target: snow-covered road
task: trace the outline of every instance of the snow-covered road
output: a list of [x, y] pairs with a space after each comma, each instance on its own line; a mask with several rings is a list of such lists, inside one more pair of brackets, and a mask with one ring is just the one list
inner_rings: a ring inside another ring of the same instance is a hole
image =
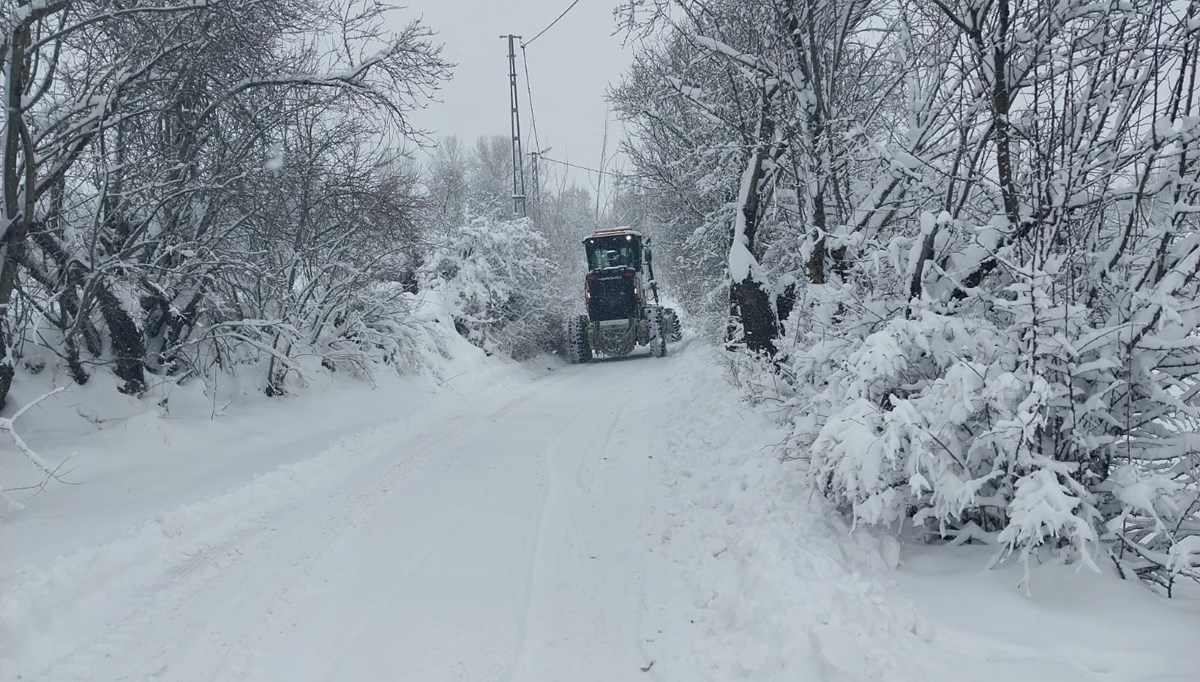
[[[174, 540], [148, 548], [155, 554], [100, 576], [81, 603], [63, 602], [67, 623], [49, 623], [43, 639], [30, 641], [20, 662], [28, 679], [317, 680], [626, 680], [654, 660], [643, 642], [644, 568], [660, 529], [650, 491], [662, 481], [655, 459], [665, 452], [662, 403], [687, 397], [663, 393], [676, 361], [637, 357], [564, 369], [511, 390], [489, 392], [417, 419], [366, 433], [280, 481], [267, 479], [194, 506], [177, 524], [170, 517], [151, 528]], [[287, 502], [279, 506], [240, 499], [261, 496]]]
[[[245, 666], [252, 679], [327, 680], [609, 680], [627, 677], [646, 661], [639, 643], [643, 566], [649, 546], [647, 533], [652, 456], [661, 449], [653, 391], [639, 390], [639, 381], [657, 381], [670, 364], [631, 359], [643, 372], [613, 363], [569, 369], [507, 395], [477, 402], [442, 422], [425, 424], [382, 462], [304, 513], [284, 516], [280, 551], [262, 552], [272, 559], [248, 570], [271, 573], [285, 553], [297, 594], [233, 620], [240, 623], [271, 611], [265, 642], [249, 648], [256, 660]], [[301, 540], [315, 526], [324, 530], [321, 539], [306, 543]]]
[[[805, 482], [800, 465], [780, 465], [774, 447], [781, 437], [761, 411], [741, 403], [709, 348], [684, 342], [665, 360], [643, 356], [539, 373], [528, 368], [471, 363], [435, 382], [370, 391], [359, 385], [335, 403], [274, 401], [244, 422], [235, 417], [198, 423], [140, 416], [88, 434], [92, 447], [78, 487], [48, 490], [0, 527], [0, 680], [50, 682], [141, 680], [339, 682], [724, 682], [729, 680], [839, 682], [1179, 681], [1195, 679], [1184, 657], [1200, 624], [1196, 600], [1165, 603], [1131, 582], [1074, 576], [1074, 567], [1038, 566], [1033, 600], [1017, 589], [1020, 567], [982, 572], [991, 548], [955, 555], [948, 549], [903, 548], [888, 538], [852, 532]], [[64, 451], [80, 436], [61, 433], [60, 412], [31, 423], [31, 438]]]

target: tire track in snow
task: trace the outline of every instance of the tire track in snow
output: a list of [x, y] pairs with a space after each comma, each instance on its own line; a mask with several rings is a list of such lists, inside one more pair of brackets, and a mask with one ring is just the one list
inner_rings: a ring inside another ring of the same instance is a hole
[[[471, 434], [466, 427], [477, 421], [467, 405], [457, 416], [448, 415], [441, 431], [427, 431], [425, 436], [406, 443], [412, 455], [393, 466], [377, 481], [371, 463], [395, 449], [394, 442], [407, 440], [416, 427], [407, 419], [345, 438], [315, 457], [256, 478], [249, 485], [217, 498], [161, 515], [155, 525], [135, 532], [158, 539], [139, 556], [120, 548], [112, 554], [138, 568], [123, 572], [116, 566], [108, 586], [91, 584], [92, 591], [81, 606], [73, 603], [72, 617], [93, 621], [103, 636], [73, 645], [68, 638], [53, 643], [43, 655], [54, 679], [97, 679], [97, 662], [108, 658], [115, 649], [139, 652], [121, 664], [125, 671], [148, 666], [163, 672], [154, 655], [138, 656], [144, 647], [126, 646], [146, 638], [139, 634], [175, 620], [175, 614], [220, 583], [243, 580], [254, 567], [242, 567], [246, 557], [285, 551], [294, 554], [290, 572], [271, 576], [257, 592], [238, 604], [243, 613], [249, 609], [248, 603], [266, 604], [257, 610], [264, 611], [283, 598], [296, 580], [340, 538], [336, 531], [360, 525], [369, 510], [383, 501], [387, 492], [432, 460], [421, 452], [433, 444], [444, 450]], [[352, 458], [334, 467], [314, 467], [333, 476], [328, 486], [317, 505], [306, 494], [314, 463]], [[232, 515], [216, 524], [217, 533], [190, 533], [186, 528], [202, 526], [205, 515], [226, 516], [224, 499], [246, 499], [247, 514], [232, 508]], [[502, 412], [526, 401], [541, 387], [556, 382], [552, 375], [523, 387], [516, 396], [507, 396]], [[303, 524], [294, 517], [309, 508], [358, 510], [350, 515], [310, 519]], [[254, 498], [271, 495], [281, 489], [302, 497], [276, 509]], [[107, 545], [89, 551], [104, 559]], [[200, 626], [187, 626], [190, 634], [204, 635]], [[84, 566], [99, 559], [86, 555], [79, 560]], [[116, 614], [88, 615], [90, 611], [110, 611], [116, 606]], [[173, 539], [180, 538], [183, 548], [172, 551]], [[275, 599], [265, 603], [261, 594], [277, 594]], [[316, 528], [326, 528], [320, 535], [311, 531]], [[283, 590], [273, 589], [282, 580]], [[116, 671], [113, 680], [125, 675]], [[126, 539], [114, 544], [131, 544]], [[361, 457], [364, 448], [372, 451]]]
[[[646, 408], [657, 396], [645, 392], [654, 384], [643, 373], [630, 373], [631, 364], [603, 364], [582, 369], [619, 382], [605, 397], [619, 396], [615, 407], [598, 420], [594, 409], [589, 415], [595, 420], [573, 435], [577, 448], [556, 441], [546, 451], [550, 461], [547, 496], [538, 525], [538, 545], [530, 575], [533, 588], [518, 663], [506, 679], [512, 682], [532, 680], [600, 680], [627, 679], [644, 664], [639, 640], [643, 535], [630, 520], [640, 520], [640, 509], [626, 504], [623, 496], [614, 500], [605, 486], [595, 487], [596, 479], [611, 472], [617, 479], [616, 490], [626, 492], [639, 485], [638, 477], [628, 479], [624, 462], [649, 457], [648, 440], [622, 453], [613, 453], [614, 436], [632, 428], [656, 434], [652, 412]], [[633, 567], [619, 551], [623, 549], [632, 551]], [[655, 363], [660, 372], [664, 361]], [[610, 530], [618, 527], [615, 538]]]
[[[58, 640], [39, 660], [46, 664], [22, 668], [32, 679], [67, 680], [410, 679], [530, 680], [522, 672], [545, 674], [537, 680], [624, 679], [645, 663], [639, 637], [644, 590], [645, 459], [656, 449], [658, 388], [671, 359], [605, 363], [561, 370], [494, 399], [484, 399], [423, 421], [375, 428], [286, 471], [272, 473], [215, 500], [166, 513], [149, 527], [134, 554], [117, 547], [105, 581], [92, 587], [78, 604], [62, 599], [69, 615], [88, 621], [79, 627], [47, 631]], [[495, 590], [459, 583], [469, 597], [438, 591], [452, 585], [445, 573], [470, 575], [496, 584]], [[593, 677], [568, 674], [582, 665], [592, 667]], [[400, 649], [423, 659], [397, 661]], [[443, 597], [457, 600], [442, 608], [431, 606]], [[443, 631], [455, 634], [422, 649]], [[96, 561], [83, 556], [80, 571]]]
[[[443, 524], [430, 542], [416, 552], [420, 556], [407, 568], [382, 585], [383, 589], [368, 609], [358, 614], [358, 621], [343, 639], [350, 643], [358, 641], [395, 605], [395, 597], [414, 576], [426, 568], [431, 558], [451, 540], [457, 530], [476, 513], [485, 499], [494, 492], [504, 472], [501, 468], [492, 469], [485, 483], [471, 494], [469, 504], [460, 504], [459, 511], [447, 525]], [[474, 410], [460, 418], [456, 425], [428, 424], [429, 440], [436, 440], [447, 431], [455, 435], [451, 438], [433, 444], [436, 455], [426, 459], [437, 468], [449, 468], [466, 463], [471, 459], [472, 449], [467, 446], [496, 420], [528, 403], [541, 392], [565, 380], [561, 372], [539, 379], [522, 388], [515, 396], [510, 395], [501, 407], [482, 420], [473, 414]], [[344, 648], [335, 654], [329, 665], [335, 668], [349, 656], [349, 648]], [[389, 493], [393, 497], [405, 493], [404, 487], [398, 486]], [[420, 483], [409, 478], [405, 483], [410, 486]]]
[[[411, 456], [387, 467], [379, 478], [370, 464], [392, 448], [382, 442], [408, 430], [406, 426], [384, 427], [356, 437], [362, 447], [370, 448], [359, 467], [320, 495], [322, 504], [315, 504], [305, 495], [283, 506], [240, 521], [238, 529], [214, 542], [200, 542], [187, 550], [182, 561], [167, 564], [159, 579], [137, 587], [131, 599], [118, 608], [124, 609], [99, 628], [106, 635], [90, 641], [36, 675], [35, 679], [119, 680], [134, 677], [139, 669], [152, 678], [169, 673], [168, 650], [152, 648], [156, 641], [150, 631], [184, 628], [171, 642], [160, 642], [195, 660], [194, 649], [218, 647], [206, 657], [219, 667], [203, 679], [229, 679], [216, 676], [236, 663], [228, 647], [242, 637], [225, 636], [217, 641], [210, 629], [214, 623], [231, 622], [227, 614], [214, 614], [214, 621], [197, 622], [192, 611], [197, 603], [216, 601], [230, 607], [244, 617], [238, 619], [247, 629], [304, 578], [306, 568], [323, 555], [338, 538], [337, 530], [360, 523], [389, 490], [430, 462], [420, 457], [420, 447], [414, 447]], [[270, 556], [274, 563], [285, 557], [293, 570], [284, 574], [268, 570], [254, 560]], [[346, 454], [344, 443], [318, 457]], [[235, 598], [220, 599], [220, 591], [233, 588]], [[101, 594], [97, 602], [113, 604], [111, 595]], [[120, 661], [112, 661], [113, 651], [126, 652]], [[220, 508], [220, 498], [200, 505]], [[413, 444], [419, 446], [432, 439], [422, 438]]]
[[[391, 497], [402, 493], [409, 482], [427, 467], [439, 461], [428, 452], [417, 455], [435, 437], [445, 438], [440, 445], [452, 445], [461, 441], [466, 432], [454, 428], [449, 438], [432, 434], [417, 442], [424, 447], [412, 448], [414, 455], [408, 459], [392, 466], [380, 480], [373, 480], [357, 491], [349, 500], [339, 505], [336, 495], [330, 495], [328, 504], [329, 508], [346, 508], [352, 510], [350, 514], [325, 518], [326, 524], [317, 552], [303, 555], [295, 565], [283, 590], [276, 591], [274, 598], [258, 612], [268, 616], [267, 621], [274, 621], [274, 637], [286, 636], [288, 622], [297, 618], [296, 609], [303, 610], [302, 601], [315, 590], [321, 576], [314, 576], [312, 570], [317, 564], [330, 555], [349, 532], [362, 526], [380, 506], [384, 505]], [[224, 658], [212, 679], [259, 679], [248, 672], [252, 667], [258, 651], [263, 648], [271, 637], [270, 628], [253, 627], [249, 643], [245, 637], [237, 637], [238, 656]], [[275, 571], [261, 571], [259, 575], [267, 577], [269, 588], [273, 591], [278, 580]], [[309, 535], [308, 526], [293, 519], [291, 526], [293, 531], [305, 536]], [[235, 677], [226, 677], [219, 673], [230, 671]], [[456, 423], [462, 424], [468, 419], [461, 416]]]
[[[474, 450], [455, 459], [461, 466], [432, 468], [410, 484], [429, 491], [428, 505], [388, 508], [370, 523], [376, 532], [395, 527], [400, 534], [388, 533], [404, 551], [390, 554], [370, 548], [371, 536], [359, 539], [359, 551], [376, 555], [372, 562], [388, 562], [388, 568], [367, 568], [354, 579], [377, 587], [369, 601], [349, 614], [348, 628], [329, 646], [330, 660], [322, 664], [324, 672], [304, 679], [374, 679], [385, 670], [404, 679], [503, 679], [518, 648], [520, 624], [526, 619], [529, 564], [536, 539], [533, 530], [540, 510], [545, 478], [543, 460], [552, 443], [566, 438], [586, 413], [573, 406], [604, 397], [592, 391], [577, 397], [571, 370], [557, 372], [555, 381], [534, 387], [535, 395], [522, 397], [500, 408], [507, 417], [498, 425], [485, 417], [467, 427], [472, 434], [461, 444]], [[443, 574], [465, 573], [481, 583], [459, 584], [459, 590], [474, 596], [485, 584], [497, 583], [488, 595], [479, 594], [480, 601], [501, 601], [508, 605], [493, 614], [463, 604], [464, 594], [450, 594]], [[490, 556], [482, 534], [495, 525], [491, 517], [498, 512], [508, 519], [502, 534], [514, 541], [499, 555]], [[406, 510], [419, 513], [437, 527], [421, 533], [406, 528]], [[429, 611], [438, 599], [444, 600], [439, 610]], [[476, 541], [475, 556], [466, 554]], [[520, 576], [520, 588], [510, 576]], [[477, 409], [485, 416], [496, 412]], [[447, 619], [455, 620], [450, 632]]]
[[575, 481], [578, 488], [585, 494], [591, 493], [591, 487], [595, 477], [597, 464], [596, 457], [591, 453], [596, 452], [607, 454], [612, 437], [620, 425], [622, 418], [628, 410], [629, 401], [622, 401], [614, 414], [610, 416], [609, 427], [603, 437], [602, 443], [597, 447], [589, 447], [583, 456], [579, 458]]
[[[563, 441], [569, 437], [578, 437], [573, 427], [589, 413], [577, 410], [542, 451], [539, 461], [538, 477], [540, 481], [537, 519], [533, 545], [530, 549], [526, 570], [526, 578], [524, 590], [524, 608], [517, 643], [501, 677], [509, 682], [513, 682], [527, 649], [531, 615], [531, 600], [537, 575], [536, 565], [539, 552], [543, 546], [543, 534], [547, 516], [547, 501], [554, 486], [554, 477], [549, 473], [551, 468], [551, 459]], [[606, 398], [620, 391], [620, 387], [606, 394]], [[576, 370], [575, 375], [581, 374]]]

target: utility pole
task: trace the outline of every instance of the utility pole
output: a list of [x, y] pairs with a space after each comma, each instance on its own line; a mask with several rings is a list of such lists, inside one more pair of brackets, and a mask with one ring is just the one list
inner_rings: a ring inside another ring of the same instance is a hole
[[526, 201], [519, 113], [517, 75], [515, 57], [515, 41], [521, 37], [513, 34], [500, 35], [500, 39], [507, 39], [508, 43], [509, 76], [510, 84], [511, 127], [512, 141], [513, 189], [514, 214], [522, 218], [526, 217]]
[[541, 205], [539, 168], [540, 157], [551, 149], [547, 148], [530, 152], [531, 184], [531, 188], [529, 205], [535, 220], [540, 218]]

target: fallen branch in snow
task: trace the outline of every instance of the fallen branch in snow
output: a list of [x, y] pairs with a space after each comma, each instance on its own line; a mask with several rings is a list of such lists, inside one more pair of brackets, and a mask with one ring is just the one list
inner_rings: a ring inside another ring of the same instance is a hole
[[468, 372], [464, 371], [459, 373], [441, 381], [436, 385], [440, 387], [461, 376], [462, 376]]
[[69, 461], [69, 457], [52, 470], [54, 471], [47, 472], [42, 481], [36, 484], [27, 486], [22, 486], [0, 490], [0, 493], [10, 493], [15, 492], [34, 491], [29, 497], [34, 496], [43, 491], [52, 480], [68, 485], [77, 485], [77, 483], [73, 483], [62, 479], [62, 476], [73, 471], [73, 469], [62, 473], [58, 473]]
[[70, 485], [74, 485], [68, 481], [63, 480], [61, 470], [67, 461], [53, 467], [47, 462], [23, 440], [16, 430], [15, 423], [22, 415], [45, 400], [67, 389], [61, 386], [29, 402], [19, 410], [12, 417], [0, 418], [0, 431], [7, 431], [19, 451], [36, 467], [46, 476], [40, 484], [4, 490], [5, 493], [15, 491], [36, 489], [37, 493], [42, 491], [51, 480]]

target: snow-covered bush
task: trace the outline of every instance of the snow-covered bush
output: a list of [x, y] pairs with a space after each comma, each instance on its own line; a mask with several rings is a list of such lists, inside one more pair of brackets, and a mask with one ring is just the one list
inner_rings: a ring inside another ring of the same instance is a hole
[[554, 349], [559, 341], [562, 317], [555, 282], [556, 263], [546, 258], [547, 240], [533, 228], [529, 220], [498, 220], [488, 216], [469, 216], [465, 224], [447, 230], [426, 260], [421, 272], [422, 288], [436, 292], [451, 309], [459, 332], [474, 344], [489, 352], [502, 353], [521, 360]]
[[1200, 448], [1194, 435], [1199, 411], [1196, 375], [1172, 369], [1191, 366], [1197, 320], [1171, 311], [1194, 307], [1183, 298], [1167, 299], [1154, 329], [1135, 345], [1129, 342], [1134, 323], [1118, 314], [1099, 327], [1100, 312], [1072, 305], [1063, 262], [1052, 260], [1041, 270], [1014, 267], [1009, 284], [986, 306], [936, 311], [918, 304], [876, 326], [844, 320], [844, 331], [868, 331], [861, 336], [822, 340], [819, 328], [810, 329], [774, 376], [789, 379], [771, 383], [792, 424], [790, 451], [808, 459], [814, 483], [859, 522], [898, 529], [909, 523], [939, 539], [996, 543], [1000, 556], [1015, 555], [1026, 561], [1036, 554], [1051, 550], [1090, 566], [1105, 558], [1127, 575], [1139, 575], [1168, 589], [1178, 577], [1200, 578], [1194, 547], [1200, 528]]

